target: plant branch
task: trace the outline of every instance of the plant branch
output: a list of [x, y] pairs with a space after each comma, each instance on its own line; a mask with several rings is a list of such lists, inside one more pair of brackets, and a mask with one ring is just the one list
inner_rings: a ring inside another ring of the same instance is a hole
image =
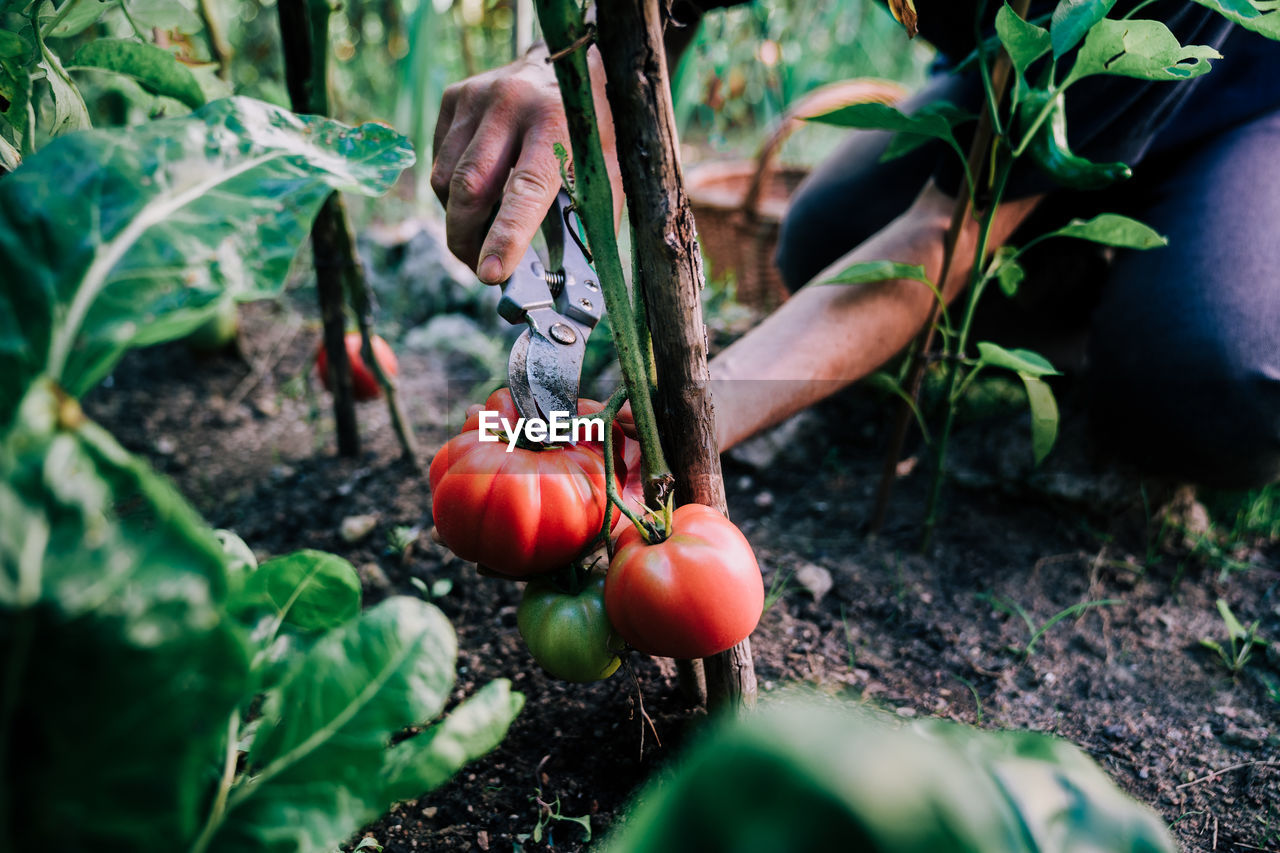
[[[1007, 90], [1012, 66], [1008, 52], [1001, 49], [990, 75], [993, 94], [979, 118], [968, 156], [967, 176], [981, 175], [983, 165], [990, 151], [995, 132], [995, 114]], [[900, 458], [912, 417], [912, 407], [902, 401], [897, 408], [884, 461], [869, 529], [873, 534], [881, 529], [885, 521]], [[959, 239], [973, 212], [976, 190], [968, 176], [957, 200], [945, 239], [942, 270], [937, 280], [939, 288], [944, 291], [953, 266]], [[918, 399], [929, 352], [932, 346], [940, 313], [940, 306], [934, 303], [927, 321], [917, 338], [917, 343], [904, 390], [913, 402]], [[1012, 0], [1013, 11], [1020, 17], [1025, 18], [1031, 0]], [[994, 211], [999, 202], [999, 196], [993, 196], [988, 206]], [[980, 53], [977, 61], [984, 62], [984, 56]]]
[[223, 769], [218, 788], [206, 822], [200, 834], [191, 847], [191, 853], [204, 853], [225, 816], [228, 798], [235, 776], [238, 754], [238, 746], [240, 719], [239, 709], [232, 711], [228, 721], [227, 740]]

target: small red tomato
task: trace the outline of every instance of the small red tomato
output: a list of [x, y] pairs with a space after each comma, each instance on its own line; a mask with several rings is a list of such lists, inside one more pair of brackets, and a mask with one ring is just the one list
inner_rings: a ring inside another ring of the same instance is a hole
[[[353, 396], [356, 401], [361, 402], [376, 399], [381, 395], [381, 389], [372, 373], [365, 364], [361, 355], [362, 339], [358, 332], [347, 333], [344, 339], [352, 374]], [[398, 362], [389, 344], [381, 336], [374, 335], [371, 339], [371, 345], [375, 358], [386, 374], [393, 377], [398, 374]], [[328, 357], [322, 340], [316, 356], [315, 364], [325, 390], [331, 391], [328, 369]]]
[[607, 613], [617, 633], [637, 650], [653, 655], [688, 659], [705, 657], [724, 651], [749, 636], [761, 617], [764, 599], [763, 580], [751, 547], [739, 529], [715, 509], [703, 505], [691, 504], [675, 508], [666, 540], [649, 545], [633, 525], [620, 534], [606, 579], [605, 598]]
[[[535, 449], [516, 446], [509, 452], [506, 440], [481, 442], [478, 410], [469, 416], [462, 432], [447, 443], [432, 460], [429, 471], [433, 516], [438, 537], [460, 558], [482, 564], [495, 573], [513, 578], [523, 578], [559, 569], [577, 557], [600, 534], [606, 502], [605, 469], [602, 445], [596, 442], [556, 445]], [[513, 422], [518, 415], [508, 389], [501, 389], [490, 396], [484, 407]], [[598, 403], [580, 401], [579, 412], [589, 413], [601, 409]]]

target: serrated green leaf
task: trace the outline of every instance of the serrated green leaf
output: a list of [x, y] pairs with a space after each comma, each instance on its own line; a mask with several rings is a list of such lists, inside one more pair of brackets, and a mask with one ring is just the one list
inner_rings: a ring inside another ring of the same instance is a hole
[[1059, 426], [1059, 412], [1053, 392], [1043, 380], [1025, 373], [1019, 373], [1027, 390], [1031, 419], [1032, 446], [1035, 464], [1039, 465], [1047, 456], [1056, 442]]
[[281, 621], [305, 631], [325, 630], [343, 625], [357, 616], [361, 605], [361, 588], [358, 574], [349, 561], [335, 555], [315, 550], [302, 550], [289, 555], [266, 561], [249, 575], [241, 597], [229, 604], [233, 614], [259, 608], [270, 608]]
[[1089, 220], [1074, 220], [1066, 226], [1045, 236], [1081, 239], [1109, 246], [1142, 250], [1146, 250], [1168, 246], [1168, 239], [1140, 221], [1117, 214], [1102, 214]]
[[172, 98], [194, 109], [205, 104], [204, 95], [195, 77], [187, 67], [178, 61], [174, 54], [157, 46], [126, 39], [99, 38], [87, 43], [76, 52], [71, 61], [72, 66], [95, 68], [132, 77], [148, 93]]
[[835, 276], [815, 283], [819, 285], [856, 285], [896, 279], [907, 279], [930, 283], [923, 267], [885, 260], [856, 263], [839, 272]]
[[1060, 375], [1058, 371], [1042, 356], [1032, 351], [1024, 349], [1015, 349], [1009, 350], [990, 342], [979, 342], [977, 346], [979, 353], [979, 364], [1006, 369], [1033, 377]]
[[1051, 46], [1051, 39], [1048, 31], [1023, 19], [1005, 2], [997, 14], [995, 22], [997, 35], [1008, 53], [1014, 67], [1018, 74], [1024, 74], [1028, 66], [1048, 52]]
[[249, 777], [231, 793], [227, 816], [209, 848], [214, 853], [264, 849], [327, 853], [387, 807], [382, 769], [388, 742], [399, 729], [432, 719], [441, 711], [453, 686], [457, 642], [447, 619], [433, 605], [399, 596], [387, 600], [365, 612], [360, 619], [326, 634], [294, 664], [276, 692], [279, 700], [268, 707], [247, 759]]
[[465, 764], [489, 752], [499, 744], [524, 704], [524, 695], [512, 691], [509, 680], [501, 679], [491, 682], [455, 709], [445, 719], [418, 735], [401, 742], [388, 751], [384, 768], [384, 777], [387, 781], [386, 799], [393, 802], [414, 799], [443, 785]]
[[1190, 79], [1206, 73], [1211, 69], [1210, 60], [1222, 58], [1214, 48], [1200, 45], [1183, 46], [1164, 23], [1152, 20], [1116, 20], [1106, 19], [1098, 22], [1088, 33], [1064, 86], [1090, 75], [1107, 74], [1157, 81]]
[[1115, 0], [1060, 0], [1052, 15], [1050, 32], [1054, 58], [1059, 58], [1076, 45], [1098, 22], [1102, 20], [1115, 4]]
[[230, 713], [243, 698], [248, 682], [248, 653], [237, 629], [220, 612], [227, 584], [216, 539], [175, 490], [88, 420], [48, 383], [38, 383], [23, 400], [14, 425], [0, 442], [0, 660], [6, 661], [0, 701], [11, 713], [6, 761], [21, 769], [21, 785], [5, 786], [5, 807], [23, 819], [9, 823], [5, 844], [16, 850], [128, 850], [157, 853], [195, 835], [207, 805], [210, 766], [220, 755]]
[[46, 372], [77, 397], [105, 376], [127, 348], [184, 337], [208, 319], [228, 293], [239, 300], [276, 294], [320, 204], [333, 189], [372, 195], [384, 192], [414, 157], [403, 137], [380, 124], [349, 128], [325, 118], [296, 116], [286, 110], [244, 97], [217, 101], [187, 116], [150, 122], [137, 127], [80, 133], [54, 140], [1, 182], [0, 186], [0, 366], [0, 413], [5, 413], [35, 376]]

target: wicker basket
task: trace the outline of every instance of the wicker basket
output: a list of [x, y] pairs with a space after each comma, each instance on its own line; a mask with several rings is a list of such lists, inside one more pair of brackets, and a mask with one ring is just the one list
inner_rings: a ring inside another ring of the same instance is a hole
[[777, 153], [785, 139], [806, 119], [854, 103], [896, 103], [906, 92], [897, 83], [869, 78], [841, 81], [812, 91], [791, 107], [752, 160], [712, 162], [690, 168], [684, 181], [696, 221], [700, 242], [713, 276], [735, 278], [738, 302], [754, 308], [770, 311], [790, 295], [774, 262], [780, 224], [792, 193], [807, 174], [807, 169], [775, 165]]

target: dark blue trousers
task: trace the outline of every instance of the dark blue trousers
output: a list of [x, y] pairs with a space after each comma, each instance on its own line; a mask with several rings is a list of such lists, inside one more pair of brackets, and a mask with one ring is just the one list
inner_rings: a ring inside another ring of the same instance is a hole
[[[1280, 112], [1269, 112], [1151, 154], [1136, 168], [1133, 180], [1099, 193], [1053, 192], [1011, 242], [1015, 245], [1073, 218], [1108, 211], [1134, 216], [1169, 237], [1169, 247], [1158, 250], [1106, 252], [1076, 241], [1049, 241], [1038, 258], [1028, 257], [1029, 277], [1018, 299], [1002, 306], [1003, 295], [992, 289], [983, 308], [1004, 320], [994, 337], [1035, 348], [1039, 339], [1060, 337], [1075, 327], [1087, 336], [1084, 371], [1092, 418], [1099, 441], [1151, 472], [1228, 488], [1247, 488], [1280, 479]], [[934, 171], [939, 153], [925, 149], [884, 165], [878, 162], [889, 134], [859, 132], [799, 189], [784, 223], [777, 260], [789, 285], [799, 287], [905, 210]], [[928, 101], [948, 82], [941, 80], [917, 100]]]

